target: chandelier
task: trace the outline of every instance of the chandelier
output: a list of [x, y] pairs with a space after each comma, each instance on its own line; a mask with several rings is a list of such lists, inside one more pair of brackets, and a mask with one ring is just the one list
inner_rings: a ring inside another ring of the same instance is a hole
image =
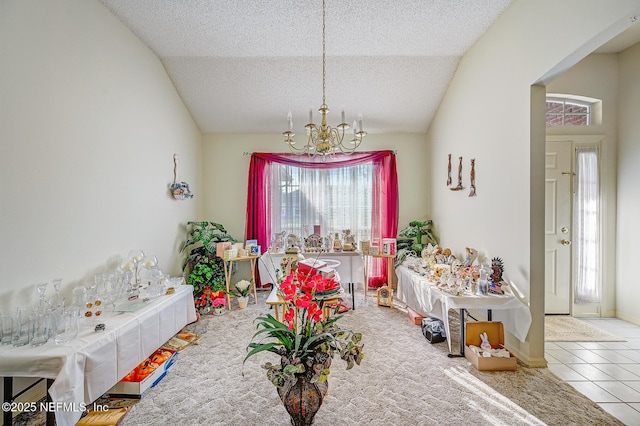
[[326, 103], [326, 7], [325, 0], [323, 0], [322, 13], [322, 104], [319, 109], [321, 116], [321, 121], [320, 125], [313, 123], [313, 110], [309, 110], [309, 123], [305, 125], [306, 131], [308, 137], [305, 145], [299, 148], [295, 146], [292, 114], [289, 110], [287, 118], [288, 130], [283, 133], [285, 142], [293, 153], [298, 155], [305, 154], [312, 156], [319, 154], [323, 156], [330, 155], [340, 152], [347, 154], [353, 153], [361, 143], [367, 132], [363, 130], [361, 113], [353, 123], [353, 135], [351, 141], [344, 142], [346, 131], [351, 127], [345, 120], [345, 111], [341, 113], [341, 123], [334, 127], [327, 125], [327, 115], [330, 111]]

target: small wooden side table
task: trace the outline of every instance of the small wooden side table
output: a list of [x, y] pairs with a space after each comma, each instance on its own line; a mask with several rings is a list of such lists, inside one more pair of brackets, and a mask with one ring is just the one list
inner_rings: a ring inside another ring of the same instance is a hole
[[363, 254], [364, 266], [364, 294], [367, 298], [368, 281], [369, 273], [369, 258], [386, 258], [388, 263], [387, 285], [392, 289], [393, 281], [394, 260], [396, 256], [394, 255], [379, 254], [375, 255], [371, 254]]
[[287, 303], [278, 292], [279, 288], [273, 285], [271, 292], [266, 301], [266, 304], [274, 308], [275, 314], [275, 319], [278, 321], [282, 321], [280, 318], [280, 309], [282, 309], [282, 315], [284, 320], [284, 313]]
[[258, 304], [257, 297], [256, 284], [255, 277], [255, 273], [256, 261], [261, 256], [245, 256], [243, 257], [238, 257], [227, 259], [223, 259], [226, 285], [226, 296], [228, 309], [231, 310], [231, 301], [230, 303], [231, 296], [230, 294], [231, 278], [233, 267], [234, 262], [250, 261], [251, 267], [251, 281], [253, 289], [254, 303]]

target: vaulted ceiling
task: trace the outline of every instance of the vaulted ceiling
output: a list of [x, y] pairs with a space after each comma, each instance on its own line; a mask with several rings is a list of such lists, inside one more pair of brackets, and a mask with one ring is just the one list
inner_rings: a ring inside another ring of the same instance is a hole
[[[203, 133], [278, 133], [286, 130], [288, 110], [293, 113], [294, 131], [301, 133], [312, 108], [316, 121], [322, 100], [322, 0], [99, 0], [159, 57], [183, 100]], [[341, 109], [346, 109], [346, 122], [352, 122], [360, 112], [368, 132], [426, 132], [463, 55], [509, 6], [512, 0], [349, 0], [326, 0], [326, 101], [331, 110], [329, 124], [339, 124]]]

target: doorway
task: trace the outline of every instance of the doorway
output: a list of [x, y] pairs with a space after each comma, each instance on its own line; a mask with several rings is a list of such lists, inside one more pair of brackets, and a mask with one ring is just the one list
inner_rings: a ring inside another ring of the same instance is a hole
[[599, 162], [599, 138], [571, 137], [557, 138], [547, 137], [545, 160], [545, 313], [579, 316], [599, 317], [601, 312], [602, 278], [602, 247], [600, 209]]

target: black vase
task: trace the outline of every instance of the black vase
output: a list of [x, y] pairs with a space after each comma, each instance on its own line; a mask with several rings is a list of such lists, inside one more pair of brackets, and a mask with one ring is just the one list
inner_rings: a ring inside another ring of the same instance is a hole
[[279, 395], [285, 407], [291, 418], [291, 421], [294, 426], [307, 426], [311, 425], [317, 412], [320, 408], [324, 398], [328, 390], [328, 382], [322, 383], [318, 382], [312, 383], [306, 375], [302, 374], [297, 376], [297, 380], [290, 386], [279, 387], [278, 390]]

